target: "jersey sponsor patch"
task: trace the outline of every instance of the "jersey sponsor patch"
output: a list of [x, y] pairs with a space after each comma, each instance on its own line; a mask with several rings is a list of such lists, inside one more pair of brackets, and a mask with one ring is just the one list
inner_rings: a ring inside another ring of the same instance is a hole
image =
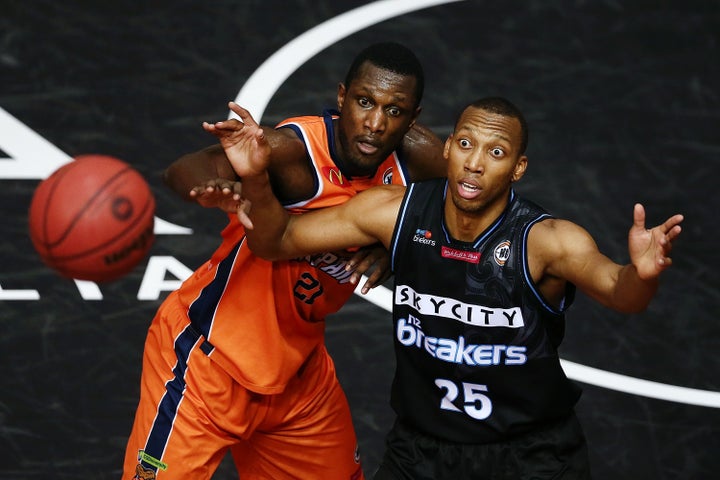
[[441, 246], [441, 256], [444, 258], [459, 260], [474, 264], [478, 264], [481, 256], [480, 252], [472, 251], [468, 251], [456, 249], [444, 246]]
[[395, 290], [394, 301], [396, 305], [407, 305], [420, 314], [436, 316], [453, 320], [480, 327], [496, 327], [519, 328], [524, 327], [524, 321], [520, 307], [504, 308], [485, 307], [481, 305], [465, 303], [453, 298], [420, 293], [415, 291], [412, 287], [405, 285], [398, 285]]

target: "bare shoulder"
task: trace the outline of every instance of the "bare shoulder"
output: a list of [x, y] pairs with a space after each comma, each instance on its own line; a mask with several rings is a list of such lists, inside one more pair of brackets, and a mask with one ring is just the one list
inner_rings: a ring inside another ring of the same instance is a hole
[[291, 129], [287, 128], [276, 129], [263, 126], [264, 133], [267, 140], [271, 147], [272, 154], [271, 162], [281, 164], [294, 163], [305, 160], [306, 154], [304, 143], [300, 139]]
[[384, 204], [388, 204], [399, 203], [402, 199], [406, 190], [405, 186], [397, 185], [377, 185], [362, 192], [352, 199], [359, 203], [366, 203], [372, 206], [381, 206]]
[[343, 210], [343, 214], [352, 217], [358, 224], [373, 223], [377, 221], [382, 222], [392, 220], [393, 222], [396, 217], [406, 189], [404, 186], [396, 185], [378, 185], [370, 188], [353, 197], [348, 201], [340, 206]]
[[598, 253], [597, 246], [590, 234], [582, 227], [570, 221], [562, 219], [547, 219], [533, 225], [528, 235], [528, 258], [535, 278], [540, 278], [543, 272], [552, 276], [567, 278], [570, 271], [576, 271], [580, 269]]
[[589, 241], [594, 243], [588, 232], [580, 226], [568, 220], [555, 218], [549, 218], [535, 224], [531, 229], [528, 236], [528, 241], [531, 246], [536, 248], [541, 247], [544, 249], [563, 248], [569, 245], [581, 245], [585, 244]]
[[447, 168], [443, 155], [444, 142], [433, 132], [428, 128], [421, 125], [415, 124], [404, 136], [402, 148], [408, 162], [408, 166], [412, 181], [418, 181], [446, 176]]
[[310, 162], [308, 161], [305, 145], [295, 133], [289, 128], [274, 129], [269, 127], [263, 127], [267, 140], [271, 147], [270, 165], [268, 169], [274, 193], [282, 201], [298, 201], [312, 197], [315, 193], [315, 181]]

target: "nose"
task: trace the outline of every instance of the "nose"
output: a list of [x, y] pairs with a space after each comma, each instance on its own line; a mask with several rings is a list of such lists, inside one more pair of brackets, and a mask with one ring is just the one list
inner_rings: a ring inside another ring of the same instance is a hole
[[386, 126], [386, 119], [383, 111], [379, 108], [373, 108], [366, 113], [365, 120], [365, 126], [370, 132], [375, 133], [379, 133], [384, 131]]
[[464, 165], [464, 170], [471, 173], [484, 174], [484, 158], [481, 152], [475, 151], [467, 156]]

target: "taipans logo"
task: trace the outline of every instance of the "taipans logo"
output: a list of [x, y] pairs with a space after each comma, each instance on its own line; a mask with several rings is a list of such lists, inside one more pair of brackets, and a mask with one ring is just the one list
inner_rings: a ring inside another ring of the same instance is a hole
[[382, 178], [383, 185], [384, 184], [388, 185], [392, 184], [393, 174], [393, 169], [394, 168], [390, 167], [383, 173]]
[[349, 182], [345, 179], [342, 173], [338, 168], [334, 167], [322, 167], [322, 174], [328, 179], [330, 183], [340, 186], [349, 186]]
[[493, 253], [495, 262], [500, 266], [504, 266], [510, 255], [510, 246], [511, 244], [509, 240], [507, 240], [502, 242], [496, 246]]
[[432, 235], [431, 231], [422, 229], [417, 229], [415, 234], [412, 239], [412, 241], [422, 244], [433, 246], [437, 243], [432, 239]]

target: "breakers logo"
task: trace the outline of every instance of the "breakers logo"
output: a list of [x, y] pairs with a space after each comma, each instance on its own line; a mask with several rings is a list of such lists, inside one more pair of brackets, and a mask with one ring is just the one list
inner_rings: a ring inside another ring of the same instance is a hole
[[346, 186], [350, 183], [345, 180], [345, 179], [342, 173], [338, 168], [334, 167], [323, 167], [322, 170], [323, 173], [329, 181], [331, 183], [335, 185], [342, 186]]
[[352, 273], [345, 270], [348, 260], [336, 254], [328, 252], [328, 253], [309, 255], [303, 258], [306, 261], [323, 272], [335, 279], [338, 283], [343, 284], [349, 282]]
[[430, 230], [417, 229], [415, 234], [412, 239], [413, 242], [415, 242], [432, 246], [436, 246], [436, 242], [432, 238], [432, 234]]
[[419, 293], [407, 285], [398, 285], [395, 291], [395, 305], [408, 305], [420, 314], [443, 317], [476, 326], [487, 327], [497, 327], [520, 328], [524, 326], [524, 320], [519, 307], [505, 308], [493, 308], [480, 305], [464, 303], [452, 298]]
[[424, 350], [433, 357], [443, 361], [471, 366], [520, 365], [527, 363], [526, 346], [495, 344], [467, 344], [464, 337], [460, 336], [456, 339], [442, 338], [427, 336], [422, 329], [420, 320], [410, 315], [408, 319], [399, 319], [396, 332], [397, 340], [406, 347], [415, 347]]

